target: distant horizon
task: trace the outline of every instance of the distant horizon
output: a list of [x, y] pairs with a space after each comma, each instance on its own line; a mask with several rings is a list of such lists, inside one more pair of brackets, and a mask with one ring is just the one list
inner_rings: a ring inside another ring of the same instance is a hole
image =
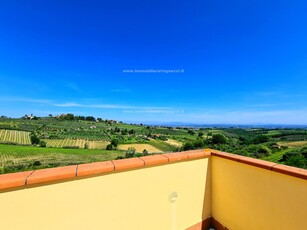
[[[202, 122], [198, 123], [188, 122], [172, 122], [164, 121], [166, 122], [156, 121], [145, 121], [129, 120], [116, 120], [125, 123], [128, 124], [133, 124], [140, 125], [138, 124], [149, 125], [167, 126], [176, 127], [174, 126], [183, 127], [195, 127], [199, 128], [208, 127], [241, 127], [251, 127], [262, 128], [260, 127], [267, 128], [271, 127], [276, 128], [288, 128], [286, 127], [293, 128], [297, 127], [302, 128], [307, 128], [307, 124], [292, 124], [288, 123], [284, 124], [278, 123], [206, 123]], [[22, 116], [12, 117], [14, 116], [7, 116], [3, 114], [1, 115], [0, 116], [4, 116], [10, 119], [21, 119], [26, 115], [31, 115], [31, 112], [30, 114], [25, 114]], [[97, 117], [93, 116], [96, 120], [97, 118], [101, 118], [104, 120], [115, 120], [117, 119], [113, 119], [111, 118]], [[50, 116], [47, 115], [43, 116], [38, 116], [40, 118], [50, 118], [48, 117]], [[52, 114], [52, 117], [55, 117], [61, 115], [61, 114]], [[74, 116], [80, 116], [82, 115], [74, 114]], [[32, 113], [33, 117], [38, 115], [33, 114]], [[92, 116], [93, 115], [86, 115], [88, 116]], [[62, 114], [67, 114], [68, 113], [64, 113]]]
[[73, 4], [67, 1], [56, 2], [44, 1], [38, 2], [30, 0], [26, 2], [0, 1], [0, 114], [16, 117], [31, 113], [41, 116], [52, 114], [70, 113], [126, 121], [153, 122], [176, 122], [216, 124], [292, 124], [303, 125], [307, 124], [307, 29], [307, 2], [302, 0], [294, 1], [260, 1], [247, 2], [242, 0], [232, 1], [161, 1], [147, 2], [135, 0], [128, 2], [122, 0], [106, 1], [74, 1]]

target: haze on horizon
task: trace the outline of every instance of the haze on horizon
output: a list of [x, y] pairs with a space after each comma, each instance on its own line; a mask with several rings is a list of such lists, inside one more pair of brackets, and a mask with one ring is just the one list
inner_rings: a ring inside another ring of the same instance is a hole
[[47, 116], [51, 114], [72, 113], [78, 115], [87, 115], [130, 122], [178, 122], [208, 124], [307, 124], [307, 2], [302, 0], [268, 1], [212, 1], [147, 1], [91, 1], [5, 1], [0, 1], [0, 115], [18, 117], [32, 113], [38, 116]]

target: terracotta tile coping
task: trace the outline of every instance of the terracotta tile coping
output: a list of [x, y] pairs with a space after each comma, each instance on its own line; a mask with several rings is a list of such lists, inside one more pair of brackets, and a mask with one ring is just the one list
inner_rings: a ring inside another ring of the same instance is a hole
[[296, 177], [307, 180], [307, 170], [305, 169], [298, 168], [289, 166], [266, 161], [249, 157], [242, 156], [240, 155], [232, 154], [220, 151], [215, 150], [211, 150], [212, 157], [213, 156], [215, 156], [242, 163], [258, 167], [276, 172], [282, 173], [287, 175]]
[[98, 174], [137, 169], [138, 168], [149, 166], [154, 166], [164, 164], [201, 158], [210, 157], [211, 155], [246, 164], [285, 174], [303, 179], [307, 179], [307, 170], [297, 168], [283, 165], [247, 157], [209, 149], [203, 150], [196, 150], [181, 152], [148, 156], [110, 161], [76, 165], [63, 167], [37, 170], [0, 175], [0, 190], [9, 189], [17, 189], [27, 185], [33, 185], [77, 178], [87, 176], [93, 176]]

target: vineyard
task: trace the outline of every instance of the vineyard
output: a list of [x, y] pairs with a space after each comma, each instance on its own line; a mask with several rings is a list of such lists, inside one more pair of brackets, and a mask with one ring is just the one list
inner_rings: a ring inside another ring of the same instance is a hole
[[[107, 144], [110, 142], [104, 141], [95, 141], [84, 139], [75, 139], [65, 138], [63, 139], [45, 139], [43, 140], [47, 142], [47, 147], [56, 147], [60, 148], [71, 147], [81, 148], [98, 149], [105, 149]], [[13, 130], [0, 130], [0, 143], [5, 143], [23, 145], [29, 145], [31, 144], [30, 137], [30, 132], [21, 131]]]
[[99, 149], [105, 149], [108, 143], [110, 142], [102, 141], [89, 141], [82, 139], [69, 139], [65, 138], [67, 139], [47, 139], [43, 140], [47, 143], [47, 147], [55, 147], [62, 148], [75, 147], [80, 148]]
[[19, 171], [23, 171], [35, 169], [55, 167], [93, 162], [111, 160], [115, 159], [119, 156], [124, 156], [125, 153], [123, 151], [113, 150], [114, 151], [87, 149], [74, 149], [52, 148], [39, 148], [31, 146], [2, 145], [0, 143], [0, 173], [6, 173]]
[[29, 145], [31, 144], [30, 139], [30, 134], [29, 132], [12, 130], [0, 130], [0, 143], [14, 143], [22, 145]]

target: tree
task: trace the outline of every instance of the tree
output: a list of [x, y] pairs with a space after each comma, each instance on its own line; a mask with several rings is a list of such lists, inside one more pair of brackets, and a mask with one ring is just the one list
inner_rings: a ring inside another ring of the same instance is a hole
[[75, 116], [73, 114], [67, 113], [69, 114], [63, 114], [58, 117], [59, 120], [74, 120]]
[[195, 149], [195, 147], [193, 143], [191, 142], [186, 142], [183, 147], [183, 149], [184, 151], [191, 150]]
[[117, 139], [112, 139], [111, 141], [111, 145], [116, 149], [119, 143], [119, 140]]
[[74, 120], [74, 115], [69, 113], [65, 115], [67, 116], [64, 117], [65, 120]]
[[135, 134], [135, 130], [134, 129], [130, 129], [132, 130], [129, 130], [129, 133], [130, 135]]
[[194, 133], [196, 132], [190, 129], [188, 130], [188, 134], [192, 135], [196, 134]]
[[128, 134], [128, 130], [127, 129], [123, 129], [121, 132], [122, 135], [127, 135]]
[[109, 143], [106, 147], [106, 150], [111, 150], [116, 149], [119, 143], [119, 140], [117, 139], [112, 139], [110, 145]]
[[113, 150], [113, 145], [112, 144], [108, 144], [106, 147], [106, 150]]
[[264, 143], [269, 141], [269, 136], [261, 135], [259, 135], [255, 137], [252, 141], [252, 143], [257, 144]]
[[129, 147], [127, 151], [126, 152], [126, 158], [131, 158], [135, 156], [135, 153], [136, 149], [132, 147]]
[[226, 144], [227, 142], [227, 138], [222, 134], [214, 134], [213, 136], [212, 134], [212, 138], [211, 140], [213, 144]]
[[87, 121], [96, 121], [96, 119], [92, 116], [88, 116], [84, 119]]
[[199, 132], [198, 135], [199, 137], [203, 137], [204, 135], [204, 133], [203, 132]]
[[40, 143], [40, 140], [35, 133], [32, 133], [30, 137], [31, 143], [32, 145], [36, 145]]

